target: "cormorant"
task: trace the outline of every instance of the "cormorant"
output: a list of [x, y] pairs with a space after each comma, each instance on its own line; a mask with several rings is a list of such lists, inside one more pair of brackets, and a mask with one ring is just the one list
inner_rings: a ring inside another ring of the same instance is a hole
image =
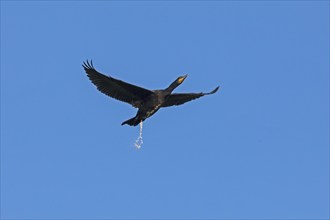
[[139, 87], [122, 81], [109, 76], [104, 75], [97, 71], [96, 71], [91, 60], [90, 64], [88, 60], [85, 62], [83, 62], [83, 67], [92, 83], [96, 86], [99, 91], [111, 97], [129, 104], [139, 109], [135, 117], [123, 122], [121, 125], [127, 124], [131, 126], [135, 126], [158, 111], [162, 107], [167, 107], [175, 105], [180, 105], [192, 100], [199, 98], [203, 96], [215, 93], [219, 88], [219, 86], [212, 91], [208, 93], [172, 93], [172, 91], [182, 83], [188, 75], [181, 76], [179, 77], [165, 89], [161, 90], [150, 90]]

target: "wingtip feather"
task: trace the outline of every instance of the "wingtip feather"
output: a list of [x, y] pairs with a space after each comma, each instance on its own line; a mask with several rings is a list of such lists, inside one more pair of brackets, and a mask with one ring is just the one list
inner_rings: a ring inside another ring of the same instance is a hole
[[93, 63], [91, 59], [90, 63], [88, 59], [85, 61], [84, 61], [82, 65], [85, 70], [91, 69], [95, 69], [93, 65]]
[[208, 94], [213, 94], [217, 92], [219, 90], [220, 86], [217, 86], [215, 89], [208, 93], [206, 94], [210, 95]]

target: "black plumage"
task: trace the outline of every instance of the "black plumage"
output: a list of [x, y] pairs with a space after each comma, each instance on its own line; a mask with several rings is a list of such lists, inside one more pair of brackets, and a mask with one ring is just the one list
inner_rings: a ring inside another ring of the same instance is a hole
[[122, 123], [122, 125], [127, 124], [133, 126], [135, 126], [158, 111], [162, 107], [167, 107], [175, 105], [180, 105], [203, 96], [215, 93], [219, 88], [219, 86], [212, 91], [208, 93], [172, 93], [172, 91], [184, 81], [187, 75], [178, 77], [168, 88], [161, 90], [150, 90], [139, 87], [122, 81], [109, 76], [104, 75], [99, 72], [95, 70], [92, 62], [87, 61], [83, 63], [83, 67], [86, 71], [87, 75], [92, 82], [96, 86], [98, 90], [107, 95], [118, 100], [125, 102], [132, 105], [134, 107], [139, 108], [136, 116]]

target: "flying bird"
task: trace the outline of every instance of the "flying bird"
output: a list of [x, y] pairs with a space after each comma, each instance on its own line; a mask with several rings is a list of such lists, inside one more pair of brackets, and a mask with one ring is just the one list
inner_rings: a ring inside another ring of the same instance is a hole
[[97, 71], [94, 67], [92, 62], [87, 61], [83, 63], [83, 67], [92, 83], [96, 86], [99, 91], [111, 97], [120, 101], [125, 102], [129, 104], [138, 109], [136, 116], [123, 122], [121, 125], [127, 124], [131, 126], [135, 126], [149, 117], [156, 113], [159, 109], [163, 107], [167, 107], [176, 105], [180, 105], [203, 96], [213, 94], [219, 90], [219, 86], [212, 91], [208, 93], [172, 93], [172, 91], [182, 83], [186, 79], [187, 75], [180, 76], [165, 89], [161, 90], [150, 90], [136, 86], [103, 74]]

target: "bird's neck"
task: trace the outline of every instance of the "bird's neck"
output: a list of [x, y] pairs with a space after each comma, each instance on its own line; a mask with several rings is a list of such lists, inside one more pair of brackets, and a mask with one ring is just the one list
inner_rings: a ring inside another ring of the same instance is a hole
[[169, 87], [164, 90], [169, 93], [169, 94], [173, 92], [172, 91], [178, 86], [178, 84], [175, 80]]

